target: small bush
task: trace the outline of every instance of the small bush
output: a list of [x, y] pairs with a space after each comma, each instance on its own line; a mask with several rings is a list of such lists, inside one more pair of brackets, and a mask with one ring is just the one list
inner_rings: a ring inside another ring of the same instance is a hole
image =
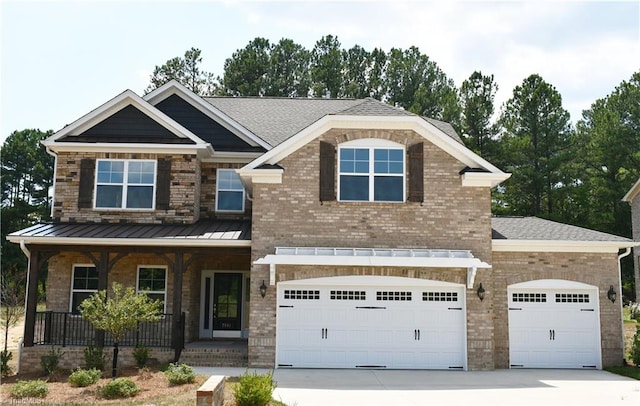
[[101, 378], [102, 374], [101, 370], [93, 369], [86, 370], [78, 369], [70, 374], [68, 381], [71, 385], [78, 387], [84, 387], [92, 385], [96, 383]]
[[127, 378], [117, 378], [108, 382], [104, 387], [100, 388], [99, 393], [104, 397], [110, 399], [133, 397], [140, 391], [140, 388], [131, 380]]
[[233, 389], [234, 395], [238, 406], [266, 406], [272, 399], [273, 392], [277, 386], [277, 384], [273, 379], [273, 373], [271, 372], [261, 375], [256, 372], [251, 373], [247, 372], [239, 377], [239, 382]]
[[11, 371], [11, 369], [8, 364], [11, 360], [13, 356], [12, 352], [2, 350], [4, 351], [0, 351], [0, 373], [3, 377], [8, 375]]
[[195, 382], [195, 373], [192, 367], [186, 364], [171, 363], [168, 367], [164, 372], [165, 375], [171, 384], [176, 385], [180, 385]]
[[147, 364], [149, 357], [149, 349], [145, 346], [142, 344], [138, 344], [134, 350], [133, 353], [134, 358], [136, 362], [136, 366], [140, 369], [145, 367]]
[[41, 357], [41, 361], [40, 362], [41, 366], [46, 374], [50, 376], [55, 373], [58, 369], [60, 359], [64, 354], [60, 349], [52, 346], [49, 352]]
[[36, 380], [26, 381], [18, 380], [11, 388], [11, 396], [15, 398], [19, 398], [38, 397], [42, 398], [46, 396], [49, 390], [46, 382], [41, 380]]
[[102, 347], [94, 347], [90, 345], [84, 349], [84, 355], [86, 367], [88, 369], [97, 369], [103, 372], [105, 365], [105, 355], [104, 351]]
[[630, 319], [640, 322], [640, 303], [636, 303], [632, 302], [628, 305]]
[[638, 367], [640, 367], [640, 326], [636, 326], [636, 332], [634, 335], [631, 348], [631, 359], [634, 364]]

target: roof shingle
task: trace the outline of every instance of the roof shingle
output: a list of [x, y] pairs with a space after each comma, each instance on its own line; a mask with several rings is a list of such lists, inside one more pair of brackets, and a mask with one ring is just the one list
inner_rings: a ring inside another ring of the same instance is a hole
[[538, 240], [561, 241], [586, 241], [609, 242], [631, 242], [631, 240], [626, 238], [606, 233], [543, 219], [535, 217], [492, 217], [492, 238], [496, 240]]

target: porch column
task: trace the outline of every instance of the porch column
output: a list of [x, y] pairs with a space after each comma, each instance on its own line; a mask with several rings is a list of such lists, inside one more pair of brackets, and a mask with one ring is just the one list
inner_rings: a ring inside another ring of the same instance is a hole
[[[108, 251], [101, 251], [99, 255], [99, 259], [95, 264], [97, 268], [98, 278], [98, 291], [105, 290], [105, 292], [108, 288], [109, 255], [110, 255]], [[100, 348], [104, 348], [105, 332], [102, 330], [95, 330], [95, 341], [94, 346]]]
[[172, 334], [172, 346], [175, 352], [175, 362], [178, 362], [182, 350], [183, 342], [182, 331], [183, 333], [182, 320], [182, 293], [184, 264], [184, 253], [180, 252], [175, 252], [175, 260], [173, 263], [173, 302]]
[[30, 249], [30, 253], [27, 286], [27, 296], [25, 314], [24, 334], [23, 345], [26, 347], [32, 347], [34, 344], [34, 337], [37, 306], [38, 286], [40, 259], [40, 252], [36, 247]]

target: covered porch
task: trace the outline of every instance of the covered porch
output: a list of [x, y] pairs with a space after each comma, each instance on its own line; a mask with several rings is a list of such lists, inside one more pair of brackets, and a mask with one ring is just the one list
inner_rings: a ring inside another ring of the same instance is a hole
[[[249, 272], [250, 266], [251, 225], [249, 221], [213, 220], [187, 225], [95, 224], [40, 224], [8, 235], [10, 242], [18, 243], [29, 260], [25, 325], [23, 347], [43, 345], [78, 346], [108, 346], [112, 339], [102, 331], [95, 331], [77, 312], [78, 303], [94, 291], [108, 289], [113, 281], [136, 288], [164, 302], [163, 318], [156, 323], [143, 323], [126, 337], [122, 346], [143, 344], [149, 347], [170, 348], [174, 351], [174, 360], [179, 360], [186, 342], [214, 342], [214, 338], [237, 339], [246, 338], [248, 330], [248, 305], [250, 286]], [[49, 271], [47, 279], [47, 312], [37, 312], [37, 283], [39, 274], [47, 262]]]

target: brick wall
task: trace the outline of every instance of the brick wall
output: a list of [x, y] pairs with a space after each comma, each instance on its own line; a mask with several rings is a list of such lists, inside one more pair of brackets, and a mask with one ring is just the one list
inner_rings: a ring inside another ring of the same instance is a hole
[[200, 199], [200, 218], [216, 218], [233, 219], [237, 218], [246, 219], [250, 219], [251, 215], [251, 201], [245, 198], [245, 209], [244, 213], [215, 213], [216, 205], [217, 169], [235, 169], [243, 167], [246, 164], [228, 163], [219, 163], [203, 162], [201, 165], [201, 186]]
[[601, 330], [602, 367], [620, 365], [623, 358], [622, 343], [622, 329], [619, 303], [611, 303], [607, 298], [607, 292], [610, 286], [618, 287], [617, 254], [579, 253], [537, 253], [493, 252], [493, 290], [487, 289], [487, 297], [493, 297], [495, 320], [495, 362], [497, 368], [509, 368], [509, 341], [507, 293], [508, 286], [517, 283], [541, 279], [561, 279], [585, 283], [599, 287], [600, 320]]
[[[271, 253], [278, 246], [315, 246], [397, 248], [431, 248], [471, 250], [476, 257], [491, 263], [490, 188], [462, 187], [459, 172], [466, 166], [412, 131], [343, 130], [333, 129], [301, 148], [279, 163], [284, 169], [282, 184], [254, 184], [252, 261]], [[424, 165], [425, 203], [387, 203], [319, 202], [319, 141], [324, 141], [336, 144], [360, 138], [382, 138], [407, 146], [424, 141]], [[249, 360], [250, 366], [272, 367], [275, 359], [275, 326], [276, 288], [268, 289], [266, 298], [252, 301], [250, 316]], [[481, 303], [475, 295], [468, 294], [468, 340], [470, 369], [493, 369], [493, 317], [490, 298]], [[466, 283], [466, 271], [463, 279], [459, 270], [441, 270], [435, 273], [425, 270], [416, 270], [413, 277], [434, 278], [451, 282]], [[269, 281], [268, 266], [253, 265], [252, 270], [252, 293], [255, 298], [262, 280]], [[305, 268], [293, 269], [278, 266], [278, 282], [309, 274]], [[341, 270], [342, 274], [353, 274], [361, 272], [386, 272], [400, 275], [409, 271], [402, 269], [370, 269], [352, 268]], [[320, 267], [311, 272], [315, 276], [332, 276], [339, 270]], [[490, 270], [480, 270], [485, 288], [491, 289]]]
[[[125, 221], [139, 223], [192, 223], [198, 220], [200, 209], [200, 200], [196, 197], [200, 195], [200, 164], [195, 155], [130, 154], [126, 153], [68, 153], [64, 152], [58, 154], [55, 186], [53, 219], [58, 222], [106, 222], [117, 223]], [[171, 171], [170, 210], [112, 210], [78, 209], [78, 192], [81, 160], [86, 158], [93, 159], [158, 159], [162, 158], [171, 160]]]

